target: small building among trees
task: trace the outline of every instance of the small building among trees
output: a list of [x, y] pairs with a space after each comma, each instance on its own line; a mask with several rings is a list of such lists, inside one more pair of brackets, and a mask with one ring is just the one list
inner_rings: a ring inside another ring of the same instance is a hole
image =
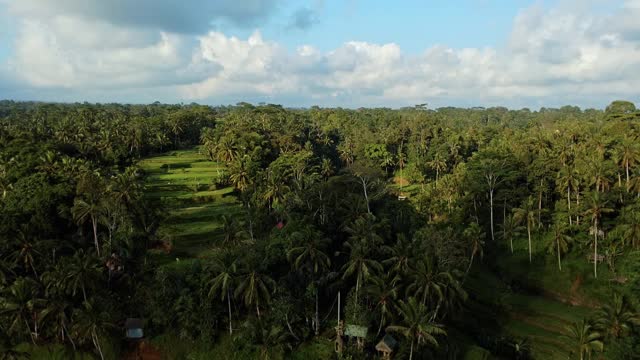
[[397, 345], [397, 341], [390, 335], [386, 334], [380, 342], [375, 346], [376, 350], [381, 354], [382, 359], [391, 359], [391, 356]]
[[143, 329], [144, 327], [143, 320], [138, 318], [129, 318], [125, 320], [126, 339], [140, 339], [144, 337], [144, 333]]

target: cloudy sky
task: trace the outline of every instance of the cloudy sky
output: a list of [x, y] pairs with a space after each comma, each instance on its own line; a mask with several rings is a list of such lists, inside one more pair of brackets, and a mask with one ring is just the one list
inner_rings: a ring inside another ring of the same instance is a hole
[[156, 101], [175, 103], [233, 104], [240, 101], [278, 103], [288, 106], [377, 106], [396, 107], [427, 103], [431, 106], [486, 106], [531, 107], [573, 105], [602, 108], [615, 98], [640, 102], [640, 0], [558, 0], [554, 1], [496, 0], [309, 0], [0, 0], [0, 99], [144, 103]]

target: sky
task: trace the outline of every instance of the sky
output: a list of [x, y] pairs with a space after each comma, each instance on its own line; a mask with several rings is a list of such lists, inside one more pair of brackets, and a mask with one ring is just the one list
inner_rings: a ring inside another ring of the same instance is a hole
[[576, 105], [586, 108], [603, 108], [613, 100], [622, 99], [640, 102], [640, 0], [457, 0], [294, 0], [0, 0], [0, 99], [75, 102], [177, 103], [234, 104], [241, 101], [275, 103], [293, 107], [400, 107], [426, 103], [431, 108], [443, 106], [497, 106], [538, 108]]

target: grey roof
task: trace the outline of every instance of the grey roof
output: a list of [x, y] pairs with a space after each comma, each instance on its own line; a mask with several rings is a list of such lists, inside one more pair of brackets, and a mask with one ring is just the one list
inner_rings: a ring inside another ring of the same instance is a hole
[[138, 318], [127, 318], [125, 322], [125, 328], [128, 329], [143, 328], [143, 320]]
[[390, 348], [394, 348], [397, 344], [397, 341], [391, 335], [387, 334], [383, 337], [382, 341], [387, 344]]

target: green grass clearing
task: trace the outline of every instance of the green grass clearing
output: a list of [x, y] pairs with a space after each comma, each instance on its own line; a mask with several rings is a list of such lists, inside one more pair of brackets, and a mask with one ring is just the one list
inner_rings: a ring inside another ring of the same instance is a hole
[[171, 239], [173, 246], [173, 257], [197, 257], [205, 255], [223, 236], [222, 232], [221, 215], [236, 216], [240, 214], [240, 205], [235, 196], [231, 187], [217, 189], [214, 180], [224, 173], [224, 168], [219, 164], [208, 160], [204, 154], [200, 153], [199, 148], [175, 151], [143, 159], [139, 164], [146, 173], [146, 196], [162, 200], [169, 213], [158, 231]]

